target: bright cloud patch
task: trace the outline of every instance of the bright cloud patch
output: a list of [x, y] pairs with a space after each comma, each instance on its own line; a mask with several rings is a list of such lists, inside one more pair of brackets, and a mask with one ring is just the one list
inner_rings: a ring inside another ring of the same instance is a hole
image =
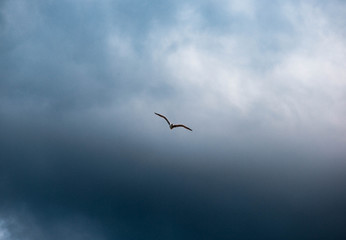
[[5, 222], [4, 220], [0, 219], [0, 240], [8, 240], [12, 239], [10, 238], [10, 234], [6, 227]]

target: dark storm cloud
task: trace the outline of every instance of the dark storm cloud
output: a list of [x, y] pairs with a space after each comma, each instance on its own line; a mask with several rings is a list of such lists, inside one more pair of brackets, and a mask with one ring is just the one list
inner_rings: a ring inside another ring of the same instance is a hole
[[[308, 74], [292, 63], [311, 64], [310, 69], [318, 71], [313, 62], [289, 41], [282, 44], [287, 47], [283, 51], [280, 39], [297, 32], [292, 38], [300, 43], [300, 31], [293, 20], [302, 16], [299, 9], [287, 7], [295, 17], [291, 20], [280, 15], [281, 4], [275, 3], [269, 8], [251, 1], [220, 1], [216, 4], [206, 1], [60, 1], [36, 1], [0, 1], [1, 50], [0, 61], [0, 238], [11, 239], [255, 239], [341, 238], [345, 236], [346, 206], [344, 148], [344, 128], [339, 126], [343, 116], [331, 93], [338, 99], [343, 85], [334, 76], [344, 76], [339, 64], [333, 64], [323, 73], [331, 77], [331, 85], [325, 85], [323, 81], [309, 82]], [[181, 131], [170, 131], [166, 123], [154, 115], [154, 111], [164, 111], [174, 123], [180, 121], [195, 129], [192, 133]], [[331, 106], [321, 108], [328, 121], [315, 119], [312, 124], [307, 124], [322, 102], [331, 102]], [[337, 40], [339, 35], [328, 35], [336, 45], [328, 51], [334, 53], [345, 48]], [[301, 26], [314, 26], [314, 15], [307, 15]], [[313, 30], [301, 38], [308, 43], [317, 34]], [[254, 66], [262, 53], [267, 54], [268, 59]], [[290, 81], [282, 81], [281, 69], [290, 77]], [[317, 41], [316, 49], [326, 44], [318, 37]], [[322, 95], [314, 85], [319, 85], [326, 88]], [[316, 31], [324, 33], [326, 29], [317, 24]], [[280, 71], [270, 64], [279, 60]], [[335, 60], [326, 56], [322, 63]], [[268, 39], [273, 45], [264, 46]], [[298, 81], [302, 76], [306, 82]]]
[[[7, 137], [2, 136], [1, 189], [2, 195], [1, 202], [2, 218], [14, 222], [8, 229], [12, 232], [13, 239], [21, 239], [25, 236], [31, 239], [58, 239], [63, 236], [68, 239], [79, 239], [77, 233], [83, 232], [83, 236], [110, 239], [118, 238], [123, 239], [188, 239], [195, 238], [240, 239], [249, 238], [272, 239], [280, 238], [289, 239], [305, 236], [309, 238], [339, 237], [345, 234], [342, 226], [345, 219], [344, 204], [346, 195], [342, 186], [345, 179], [342, 171], [337, 171], [333, 168], [321, 170], [308, 167], [304, 164], [290, 163], [269, 166], [269, 159], [255, 157], [230, 155], [232, 163], [220, 163], [220, 159], [194, 155], [200, 163], [182, 163], [189, 160], [185, 154], [176, 156], [165, 156], [166, 152], [152, 148], [146, 149], [139, 145], [132, 146], [136, 151], [131, 150], [125, 139], [103, 139], [98, 136], [94, 145], [91, 140], [84, 141], [81, 132], [75, 136], [65, 132], [53, 133], [46, 131], [37, 133], [38, 127], [19, 134], [7, 134], [14, 129], [3, 130]], [[88, 138], [96, 138], [95, 133], [88, 132]], [[250, 162], [252, 166], [245, 166], [243, 161]], [[213, 165], [207, 162], [212, 159]], [[297, 158], [303, 157], [297, 153]]]

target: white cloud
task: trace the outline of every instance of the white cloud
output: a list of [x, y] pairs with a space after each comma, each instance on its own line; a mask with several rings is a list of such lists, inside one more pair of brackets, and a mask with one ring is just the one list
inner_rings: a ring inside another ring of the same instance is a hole
[[227, 9], [232, 13], [242, 14], [243, 15], [250, 18], [254, 18], [256, 13], [256, 7], [255, 1], [251, 0], [235, 0], [229, 1], [225, 0], [227, 1], [220, 1], [222, 2], [221, 4], [226, 6]]
[[[295, 49], [284, 56], [279, 64], [272, 69], [271, 74], [272, 81], [275, 85], [274, 98], [279, 100], [279, 103], [283, 108], [289, 100], [293, 105], [289, 106], [291, 114], [295, 110], [299, 116], [304, 119], [304, 125], [311, 126], [312, 122], [319, 122], [326, 126], [335, 127], [344, 131], [346, 130], [342, 122], [345, 122], [346, 116], [344, 109], [346, 105], [346, 71], [344, 64], [346, 61], [346, 45], [342, 35], [338, 32], [332, 30], [332, 24], [322, 10], [310, 5], [303, 4], [298, 7], [290, 6], [290, 10], [287, 13], [297, 33]], [[283, 88], [286, 90], [284, 95], [279, 95], [276, 88]]]
[[[149, 43], [154, 64], [159, 64], [166, 71], [169, 76], [167, 79], [173, 87], [185, 94], [186, 98], [188, 95], [195, 96], [204, 106], [217, 107], [220, 101], [228, 101], [242, 109], [247, 103], [252, 96], [245, 97], [240, 94], [247, 80], [241, 78], [245, 74], [242, 70], [242, 64], [246, 64], [247, 60], [244, 56], [240, 56], [238, 49], [240, 45], [239, 39], [231, 35], [212, 35], [200, 29], [200, 20], [201, 16], [196, 12], [192, 10], [187, 11], [184, 9], [184, 14], [178, 14], [177, 25], [169, 29], [156, 29], [151, 34]], [[180, 19], [181, 16], [189, 21]]]
[[[211, 33], [203, 28], [199, 19], [203, 18], [198, 11], [190, 10], [178, 15], [177, 24], [169, 28], [156, 28], [152, 31], [148, 44], [152, 52], [151, 61], [165, 71], [167, 76], [164, 80], [179, 93], [176, 99], [169, 99], [173, 104], [165, 102], [167, 109], [174, 109], [174, 106], [179, 105], [179, 111], [191, 116], [206, 116], [199, 122], [211, 122], [215, 111], [225, 118], [225, 122], [209, 127], [211, 131], [221, 133], [226, 125], [231, 129], [233, 123], [235, 128], [242, 120], [258, 122], [254, 126], [265, 135], [269, 135], [275, 132], [282, 132], [283, 136], [294, 136], [298, 138], [303, 135], [302, 141], [312, 137], [332, 136], [335, 132], [339, 132], [338, 141], [346, 142], [346, 128], [344, 124], [346, 120], [346, 70], [344, 66], [346, 59], [346, 46], [343, 35], [337, 31], [323, 9], [307, 4], [291, 4], [282, 8], [285, 19], [291, 27], [286, 35], [279, 31], [263, 37], [269, 42], [274, 38], [279, 47], [278, 51], [267, 54], [266, 50], [259, 47], [259, 36], [239, 35], [232, 33]], [[258, 67], [253, 64], [257, 61], [262, 61], [266, 64], [265, 68]], [[235, 109], [240, 116], [233, 116]]]

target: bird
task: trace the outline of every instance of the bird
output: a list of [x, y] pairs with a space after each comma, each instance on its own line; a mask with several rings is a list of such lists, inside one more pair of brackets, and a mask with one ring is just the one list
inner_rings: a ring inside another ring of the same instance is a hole
[[188, 130], [192, 131], [192, 129], [182, 124], [173, 124], [169, 122], [169, 121], [165, 116], [158, 113], [154, 112], [155, 114], [165, 119], [167, 122], [171, 130], [174, 128], [178, 127], [182, 127]]

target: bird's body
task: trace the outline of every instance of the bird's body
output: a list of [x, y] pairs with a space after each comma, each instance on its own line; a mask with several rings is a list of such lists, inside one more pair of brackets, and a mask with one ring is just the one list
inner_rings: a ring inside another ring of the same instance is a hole
[[163, 115], [156, 113], [155, 114], [165, 119], [169, 126], [171, 130], [174, 128], [178, 127], [182, 127], [191, 131], [193, 130], [188, 127], [184, 125], [180, 124], [174, 124], [170, 123], [168, 119]]

